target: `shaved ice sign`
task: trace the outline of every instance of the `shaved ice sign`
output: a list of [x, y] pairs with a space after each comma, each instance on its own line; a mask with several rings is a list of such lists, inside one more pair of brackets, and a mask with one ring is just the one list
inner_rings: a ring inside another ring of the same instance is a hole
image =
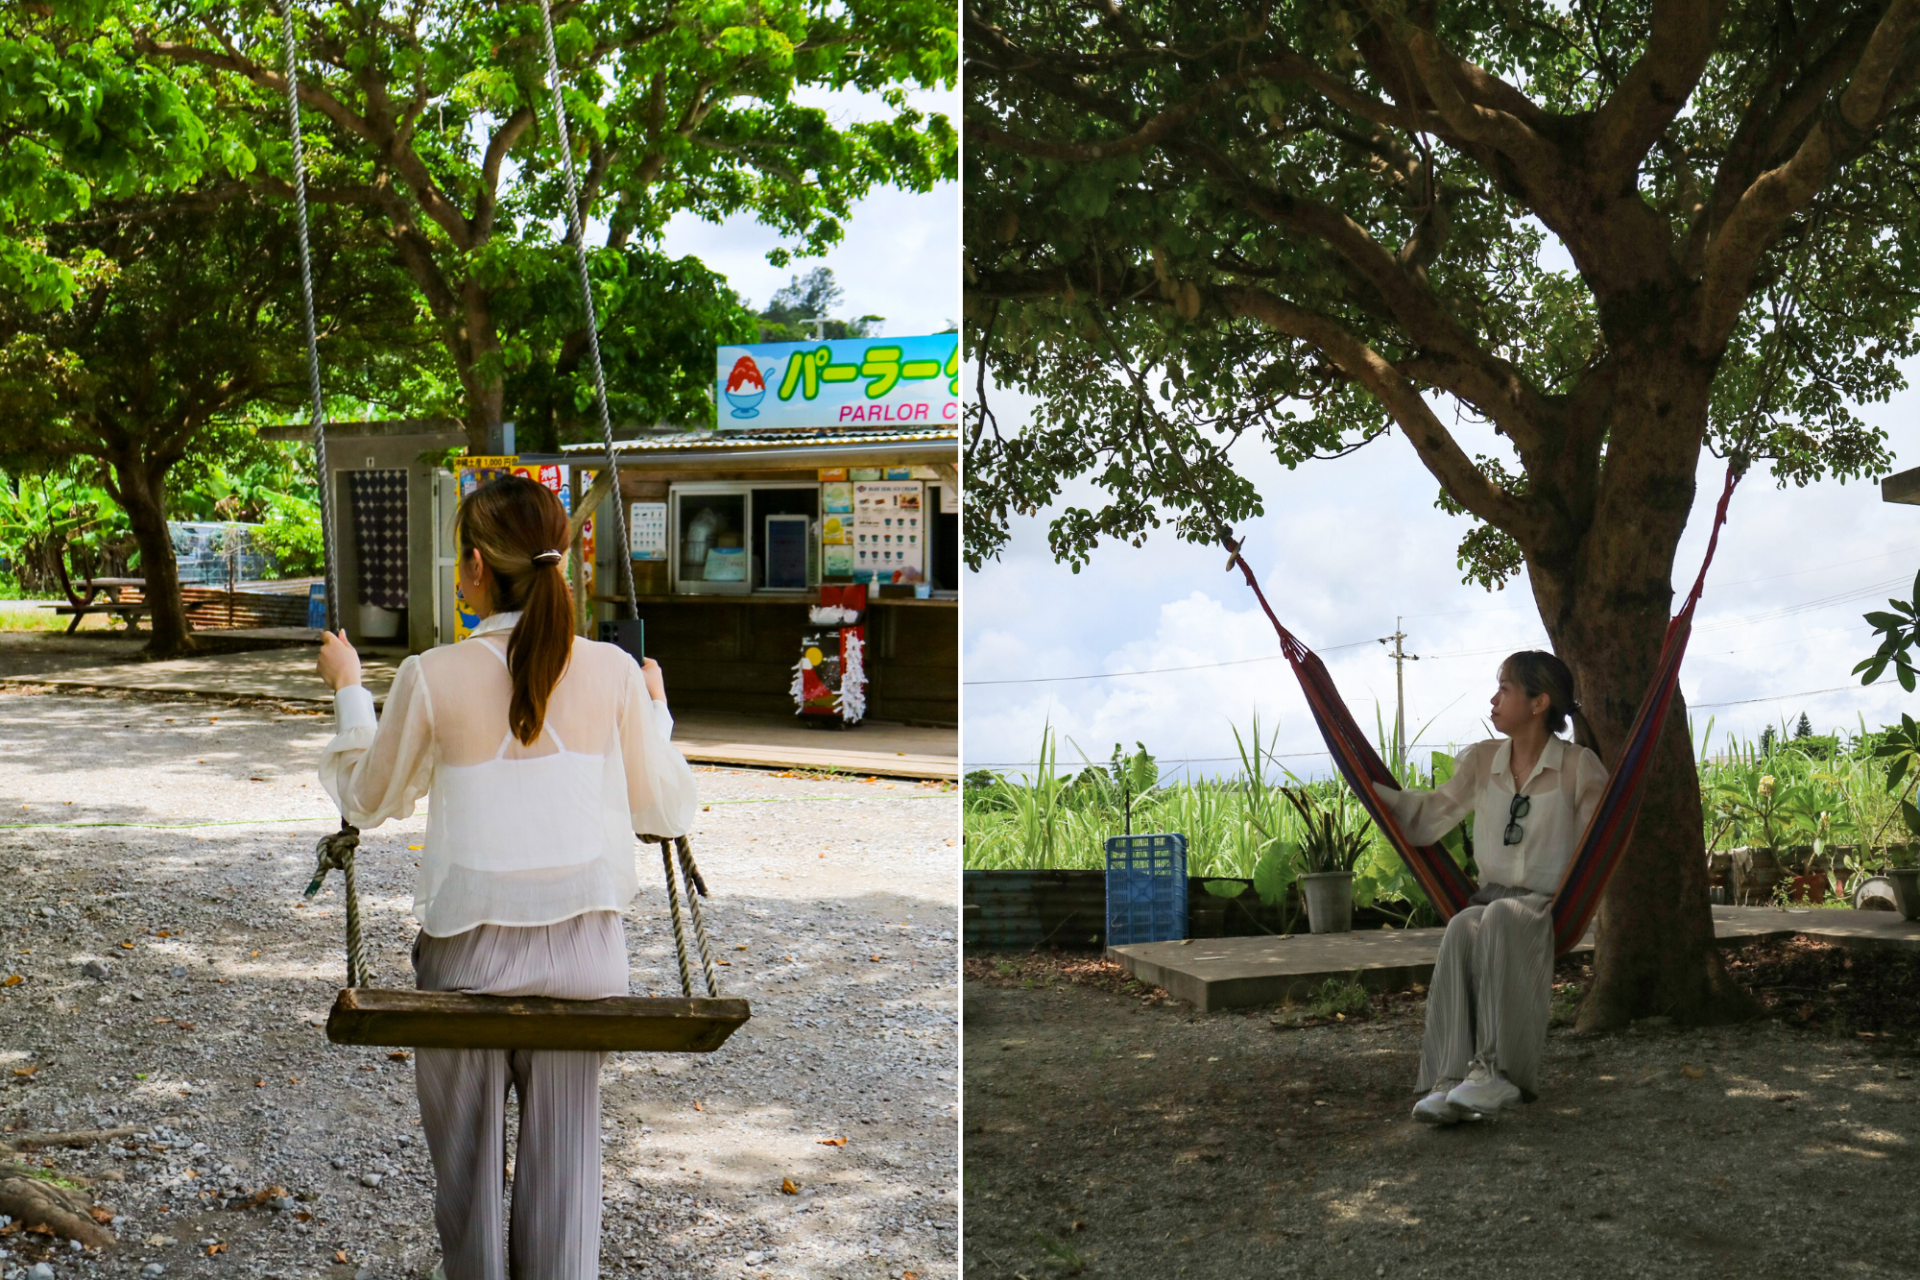
[[717, 352], [717, 404], [720, 429], [882, 429], [957, 425], [959, 418], [958, 334], [895, 337], [718, 347]]

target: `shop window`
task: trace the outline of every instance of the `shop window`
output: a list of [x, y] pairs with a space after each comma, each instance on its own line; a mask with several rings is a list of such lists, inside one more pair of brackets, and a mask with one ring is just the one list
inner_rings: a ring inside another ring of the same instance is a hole
[[683, 594], [745, 594], [767, 591], [804, 592], [820, 581], [819, 485], [770, 486], [731, 482], [690, 482], [670, 487], [670, 553], [674, 591]]

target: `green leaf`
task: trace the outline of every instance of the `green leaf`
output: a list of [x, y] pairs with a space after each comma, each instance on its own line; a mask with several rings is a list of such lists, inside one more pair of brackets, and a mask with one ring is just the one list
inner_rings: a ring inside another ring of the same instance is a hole
[[1246, 882], [1238, 880], [1205, 880], [1203, 886], [1207, 893], [1213, 896], [1228, 899], [1238, 898], [1250, 888]]
[[1299, 874], [1297, 848], [1290, 841], [1270, 841], [1262, 851], [1255, 865], [1253, 877], [1254, 888], [1263, 903], [1270, 907], [1277, 907], [1283, 904], [1289, 889]]
[[1911, 800], [1901, 799], [1900, 806], [1902, 819], [1910, 832], [1916, 836], [1920, 836], [1920, 811]]

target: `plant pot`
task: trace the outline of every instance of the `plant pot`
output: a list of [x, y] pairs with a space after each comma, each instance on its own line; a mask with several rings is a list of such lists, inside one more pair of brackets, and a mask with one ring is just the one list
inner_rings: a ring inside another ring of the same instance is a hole
[[1311, 932], [1315, 934], [1349, 932], [1352, 928], [1353, 898], [1353, 872], [1302, 873], [1298, 878], [1306, 904]]
[[1884, 875], [1875, 875], [1863, 879], [1854, 889], [1850, 897], [1849, 905], [1856, 910], [1877, 910], [1898, 911], [1898, 905], [1891, 881]]
[[1920, 919], [1920, 867], [1890, 868], [1885, 874], [1893, 888], [1896, 906], [1904, 920]]

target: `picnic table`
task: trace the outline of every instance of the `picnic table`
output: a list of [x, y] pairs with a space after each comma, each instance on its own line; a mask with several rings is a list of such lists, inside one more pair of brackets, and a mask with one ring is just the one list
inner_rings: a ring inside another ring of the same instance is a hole
[[[57, 615], [72, 614], [67, 633], [72, 634], [88, 613], [103, 613], [121, 616], [132, 630], [137, 628], [138, 617], [151, 611], [152, 606], [144, 600], [133, 602], [122, 600], [121, 593], [125, 588], [135, 588], [144, 594], [145, 578], [113, 577], [91, 577], [84, 580], [81, 590], [76, 591], [67, 574], [64, 563], [57, 567], [62, 589], [70, 603], [40, 606], [52, 609]], [[106, 593], [106, 599], [95, 601], [102, 592]]]

